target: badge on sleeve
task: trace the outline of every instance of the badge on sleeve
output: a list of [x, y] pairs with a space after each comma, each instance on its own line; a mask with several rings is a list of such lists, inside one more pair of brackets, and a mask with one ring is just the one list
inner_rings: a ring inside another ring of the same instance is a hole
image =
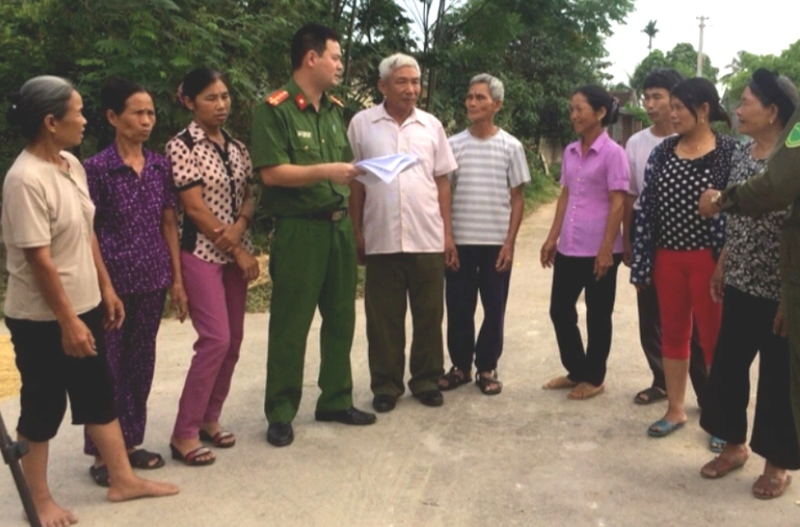
[[800, 122], [797, 122], [789, 134], [786, 140], [785, 144], [787, 148], [795, 148], [800, 147]]

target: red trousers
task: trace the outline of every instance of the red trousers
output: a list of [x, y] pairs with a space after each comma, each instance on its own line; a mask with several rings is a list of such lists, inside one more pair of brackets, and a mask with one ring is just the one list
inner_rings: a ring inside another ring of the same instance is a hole
[[720, 328], [722, 305], [713, 301], [710, 291], [710, 281], [716, 266], [711, 249], [688, 251], [677, 251], [658, 248], [656, 252], [653, 276], [658, 298], [661, 317], [662, 335], [662, 354], [665, 358], [679, 360], [688, 360], [690, 356], [690, 344], [693, 315], [697, 326], [700, 344], [704, 354], [706, 365], [710, 366], [712, 361]]

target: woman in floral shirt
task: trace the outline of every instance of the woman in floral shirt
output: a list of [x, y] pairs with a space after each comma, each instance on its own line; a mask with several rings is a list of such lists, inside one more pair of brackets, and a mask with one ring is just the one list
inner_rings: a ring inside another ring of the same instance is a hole
[[[753, 485], [752, 492], [757, 498], [768, 499], [781, 495], [792, 479], [786, 471], [800, 469], [800, 450], [791, 407], [788, 341], [782, 333], [782, 320], [780, 312], [779, 232], [789, 210], [767, 214], [756, 219], [742, 216], [728, 217], [726, 245], [712, 281], [712, 294], [719, 303], [724, 298], [721, 330], [707, 389], [707, 403], [702, 412], [701, 425], [706, 431], [727, 441], [722, 453], [703, 467], [701, 473], [705, 478], [719, 478], [744, 465], [750, 455], [746, 445], [747, 427], [747, 408], [750, 396], [749, 369], [756, 355], [760, 351], [758, 391], [751, 445], [752, 450], [766, 459], [763, 473]], [[740, 146], [734, 154], [730, 184], [740, 183], [764, 171], [767, 158], [800, 100], [797, 88], [785, 78], [760, 68], [744, 91], [737, 113], [740, 122], [739, 131], [750, 136], [754, 140]]]
[[167, 143], [166, 151], [172, 165], [174, 182], [181, 200], [180, 221], [181, 260], [192, 322], [199, 336], [194, 346], [195, 353], [186, 380], [170, 445], [173, 457], [193, 466], [209, 465], [215, 461], [214, 453], [200, 444], [200, 438], [219, 448], [229, 448], [235, 445], [235, 436], [221, 427], [219, 420], [223, 404], [227, 396], [242, 340], [247, 286], [259, 273], [258, 261], [252, 255], [250, 232], [254, 211], [251, 183], [252, 168], [249, 154], [245, 146], [222, 128], [229, 114], [231, 101], [227, 86], [221, 73], [201, 67], [186, 74], [179, 90], [179, 101], [195, 115], [188, 127]]

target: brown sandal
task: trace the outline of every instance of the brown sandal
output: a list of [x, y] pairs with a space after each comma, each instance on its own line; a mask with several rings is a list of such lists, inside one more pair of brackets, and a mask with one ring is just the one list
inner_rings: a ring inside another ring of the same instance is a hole
[[765, 500], [777, 498], [781, 496], [789, 486], [792, 480], [791, 476], [787, 474], [783, 481], [777, 478], [773, 478], [763, 475], [759, 476], [752, 486], [752, 493], [755, 498]]
[[446, 374], [439, 378], [437, 385], [439, 390], [444, 391], [449, 391], [472, 381], [470, 372], [465, 371], [453, 366]]
[[184, 454], [176, 447], [170, 443], [171, 454], [173, 459], [182, 461], [186, 466], [207, 466], [212, 464], [216, 461], [216, 457], [207, 458], [203, 460], [197, 459], [212, 452], [207, 447], [201, 446], [190, 451]]
[[596, 386], [586, 382], [582, 382], [575, 387], [568, 395], [568, 398], [572, 400], [587, 400], [603, 393], [604, 391], [604, 385]]
[[236, 443], [236, 439], [233, 433], [225, 430], [220, 430], [212, 437], [209, 433], [202, 429], [199, 432], [199, 440], [212, 443], [216, 448], [232, 448]]
[[[701, 477], [708, 479], [718, 479], [723, 477], [735, 470], [742, 468], [748, 460], [748, 456], [731, 459], [730, 457], [716, 456], [713, 460], [705, 464], [701, 470]], [[715, 473], [713, 474], [708, 473], [707, 470], [711, 470]]]
[[[503, 383], [498, 380], [497, 370], [485, 372], [478, 372], [475, 381], [484, 395], [496, 395], [501, 393], [503, 388]], [[483, 373], [489, 373], [489, 376], [484, 376]]]

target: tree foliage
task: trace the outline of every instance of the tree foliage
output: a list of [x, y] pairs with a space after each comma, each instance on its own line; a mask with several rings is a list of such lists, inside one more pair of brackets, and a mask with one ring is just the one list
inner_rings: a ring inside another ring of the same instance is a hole
[[[651, 71], [657, 68], [673, 68], [688, 78], [696, 76], [697, 62], [697, 51], [691, 43], [679, 43], [666, 54], [658, 49], [652, 51], [638, 64], [631, 78], [632, 87], [642, 94], [644, 79]], [[719, 70], [713, 66], [708, 55], [704, 55], [703, 76], [716, 84]]]
[[757, 55], [741, 50], [730, 66], [732, 72], [720, 79], [726, 85], [728, 100], [732, 102], [738, 101], [756, 69], [763, 67], [786, 76], [793, 81], [795, 85], [800, 86], [800, 39], [790, 46], [779, 55]]
[[[154, 96], [159, 120], [149, 147], [159, 151], [167, 139], [188, 123], [189, 115], [174, 103], [175, 88], [186, 71], [204, 64], [226, 72], [235, 102], [229, 124], [234, 134], [247, 142], [252, 108], [264, 95], [281, 86], [290, 76], [289, 51], [291, 34], [301, 25], [311, 20], [336, 27], [341, 32], [346, 70], [338, 94], [346, 102], [348, 115], [380, 99], [376, 89], [378, 62], [398, 50], [418, 56], [422, 65], [425, 84], [422, 104], [436, 114], [452, 131], [465, 125], [463, 99], [470, 76], [486, 71], [502, 78], [506, 84], [506, 101], [501, 124], [530, 143], [543, 136], [564, 137], [570, 134], [565, 108], [570, 92], [582, 83], [607, 80], [604, 42], [613, 23], [622, 21], [632, 8], [633, 0], [214, 0], [3, 0], [0, 4], [0, 84], [5, 91], [16, 89], [27, 79], [39, 74], [54, 74], [72, 79], [84, 97], [88, 138], [76, 153], [86, 157], [111, 140], [110, 130], [98, 107], [100, 87], [111, 77], [129, 78], [146, 85]], [[0, 172], [4, 172], [21, 147], [20, 138], [6, 126], [3, 111], [0, 117]], [[410, 6], [425, 14], [423, 28], [414, 28], [419, 21]]]

